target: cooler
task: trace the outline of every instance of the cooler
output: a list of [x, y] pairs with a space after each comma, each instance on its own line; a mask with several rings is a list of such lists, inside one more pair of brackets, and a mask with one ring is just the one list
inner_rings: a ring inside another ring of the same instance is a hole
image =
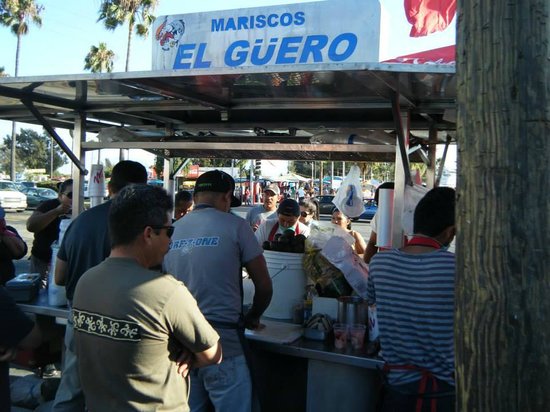
[[40, 285], [40, 274], [36, 273], [23, 273], [10, 280], [6, 284], [6, 289], [16, 302], [29, 302], [36, 298]]

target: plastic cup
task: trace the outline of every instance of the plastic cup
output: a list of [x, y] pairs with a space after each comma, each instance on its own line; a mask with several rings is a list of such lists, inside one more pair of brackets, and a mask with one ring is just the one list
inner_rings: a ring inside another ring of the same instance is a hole
[[334, 337], [335, 339], [334, 344], [335, 348], [339, 349], [343, 349], [346, 347], [348, 336], [348, 325], [340, 323], [336, 323], [333, 325]]
[[366, 329], [366, 325], [362, 324], [354, 324], [350, 326], [350, 338], [353, 349], [358, 350], [362, 349], [364, 345], [364, 341]]

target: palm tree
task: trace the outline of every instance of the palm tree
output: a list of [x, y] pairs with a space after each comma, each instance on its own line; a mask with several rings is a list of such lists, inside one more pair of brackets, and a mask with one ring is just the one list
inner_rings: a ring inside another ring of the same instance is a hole
[[106, 43], [100, 42], [98, 47], [92, 45], [89, 52], [85, 58], [85, 64], [84, 69], [89, 70], [93, 73], [112, 72], [113, 68], [113, 60], [115, 53], [111, 50], [107, 48]]
[[128, 71], [131, 45], [132, 34], [135, 28], [136, 34], [141, 37], [145, 37], [149, 34], [149, 29], [155, 18], [152, 14], [159, 0], [103, 0], [100, 9], [100, 15], [97, 21], [103, 21], [105, 26], [109, 30], [113, 30], [127, 22], [129, 26], [128, 33], [127, 49], [125, 71]]
[[[19, 67], [19, 58], [20, 54], [21, 38], [28, 33], [30, 22], [40, 27], [42, 23], [40, 15], [44, 8], [42, 5], [38, 5], [32, 0], [1, 0], [0, 5], [0, 24], [9, 27], [13, 33], [17, 36], [16, 57], [15, 64], [15, 75], [17, 78]], [[11, 158], [10, 176], [13, 181], [16, 177], [15, 167], [16, 159], [16, 123], [12, 121]]]

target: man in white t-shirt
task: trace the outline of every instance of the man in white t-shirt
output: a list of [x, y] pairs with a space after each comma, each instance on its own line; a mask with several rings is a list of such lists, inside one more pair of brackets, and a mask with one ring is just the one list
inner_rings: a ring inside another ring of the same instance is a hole
[[264, 189], [263, 196], [263, 204], [251, 208], [247, 213], [245, 220], [247, 221], [255, 232], [262, 222], [275, 217], [275, 212], [277, 209], [277, 204], [280, 198], [280, 189], [276, 183], [272, 183]]

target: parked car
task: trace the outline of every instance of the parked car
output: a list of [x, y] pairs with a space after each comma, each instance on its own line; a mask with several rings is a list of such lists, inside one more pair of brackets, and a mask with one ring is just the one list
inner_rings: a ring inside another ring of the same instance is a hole
[[331, 214], [333, 209], [336, 207], [332, 202], [335, 196], [333, 195], [323, 195], [317, 197], [317, 201], [319, 206], [319, 214]]
[[375, 199], [368, 199], [364, 201], [364, 212], [358, 217], [351, 220], [355, 221], [362, 219], [371, 221], [374, 216], [377, 210], [377, 206], [374, 200]]
[[37, 188], [37, 186], [36, 182], [30, 181], [19, 181], [15, 183], [21, 186], [29, 188]]
[[22, 212], [26, 209], [27, 205], [27, 196], [23, 193], [18, 190], [14, 182], [13, 181], [0, 181], [0, 206], [7, 210], [15, 210], [18, 212]]
[[41, 203], [46, 200], [54, 199], [58, 196], [57, 192], [51, 189], [47, 188], [26, 188], [22, 191], [27, 197], [27, 208], [32, 209], [36, 208]]

